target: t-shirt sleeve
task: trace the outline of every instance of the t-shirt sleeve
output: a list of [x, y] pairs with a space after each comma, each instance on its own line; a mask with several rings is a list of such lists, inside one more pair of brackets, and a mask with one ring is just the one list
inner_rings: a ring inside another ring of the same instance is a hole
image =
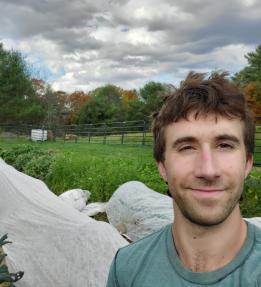
[[106, 287], [119, 287], [119, 286], [116, 282], [115, 273], [116, 269], [115, 271], [115, 264], [116, 260], [115, 259], [117, 258], [114, 258], [110, 267], [108, 279]]

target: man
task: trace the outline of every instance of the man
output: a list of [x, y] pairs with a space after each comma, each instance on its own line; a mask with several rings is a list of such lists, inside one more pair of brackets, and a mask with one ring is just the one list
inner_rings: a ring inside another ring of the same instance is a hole
[[198, 74], [190, 72], [186, 79], [175, 92], [166, 96], [161, 110], [154, 115], [155, 119], [153, 124], [154, 146], [154, 154], [159, 171], [169, 187], [169, 192], [173, 199], [174, 213], [174, 223], [118, 251], [112, 263], [107, 286], [221, 286], [261, 286], [261, 231], [253, 225], [244, 221], [240, 214], [239, 201], [242, 194], [244, 182], [252, 166], [255, 128], [252, 114], [247, 105], [246, 99], [240, 90], [226, 78], [229, 74], [225, 72], [213, 72], [209, 78], [205, 80], [205, 74]]

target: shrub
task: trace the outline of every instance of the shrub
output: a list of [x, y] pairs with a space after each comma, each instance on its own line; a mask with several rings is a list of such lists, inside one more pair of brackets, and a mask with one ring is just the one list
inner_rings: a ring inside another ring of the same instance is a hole
[[9, 150], [4, 152], [1, 148], [0, 151], [0, 156], [5, 160], [7, 164], [11, 164], [18, 170], [38, 179], [44, 180], [50, 171], [50, 166], [54, 159], [52, 156], [42, 151], [37, 147], [29, 145], [16, 145]]
[[258, 172], [252, 172], [247, 178], [245, 181], [243, 193], [243, 200], [240, 205], [241, 209], [242, 216], [245, 217], [249, 217], [260, 216], [261, 214], [261, 188], [260, 173]]
[[25, 166], [23, 170], [24, 173], [35, 178], [39, 179], [44, 181], [46, 177], [51, 171], [51, 165], [54, 160], [54, 157], [52, 157], [49, 155], [44, 155], [37, 157], [33, 157]]
[[19, 145], [21, 144], [13, 146], [10, 150], [6, 151], [3, 151], [2, 149], [0, 156], [4, 159], [7, 164], [9, 164], [13, 165], [16, 161], [20, 154], [21, 155], [27, 154], [30, 153], [38, 156], [44, 154], [44, 152], [42, 151], [37, 147], [29, 145]]

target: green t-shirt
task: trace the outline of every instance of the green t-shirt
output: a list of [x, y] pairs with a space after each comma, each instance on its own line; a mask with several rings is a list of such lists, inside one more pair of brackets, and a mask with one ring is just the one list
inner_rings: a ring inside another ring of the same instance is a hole
[[254, 225], [247, 223], [248, 227], [247, 237], [242, 248], [235, 258], [227, 265], [215, 271], [202, 273], [191, 271], [184, 265], [178, 256], [174, 244], [171, 229], [171, 224], [158, 231], [144, 238], [118, 250], [110, 269], [107, 287], [117, 286], [118, 287], [134, 287], [138, 286], [143, 287], [162, 286], [166, 287], [171, 286], [230, 286], [240, 286], [244, 287], [261, 286], [261, 231]]

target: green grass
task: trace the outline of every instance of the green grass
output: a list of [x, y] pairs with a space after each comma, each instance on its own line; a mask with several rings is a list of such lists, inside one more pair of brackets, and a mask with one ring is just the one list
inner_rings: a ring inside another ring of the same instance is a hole
[[152, 155], [152, 147], [133, 146], [121, 145], [92, 144], [59, 142], [47, 142], [39, 143], [27, 141], [24, 139], [14, 139], [0, 138], [0, 147], [6, 149], [10, 149], [18, 143], [23, 144], [28, 144], [32, 146], [37, 146], [43, 151], [55, 151], [54, 156], [56, 157], [51, 166], [51, 169], [44, 181], [48, 186], [51, 191], [58, 195], [69, 189], [79, 188], [83, 189], [90, 190], [91, 194], [89, 202], [104, 202], [109, 200], [111, 196], [118, 187], [126, 182], [134, 180], [141, 181], [150, 188], [158, 192], [165, 194], [167, 188], [157, 169], [155, 161]]

